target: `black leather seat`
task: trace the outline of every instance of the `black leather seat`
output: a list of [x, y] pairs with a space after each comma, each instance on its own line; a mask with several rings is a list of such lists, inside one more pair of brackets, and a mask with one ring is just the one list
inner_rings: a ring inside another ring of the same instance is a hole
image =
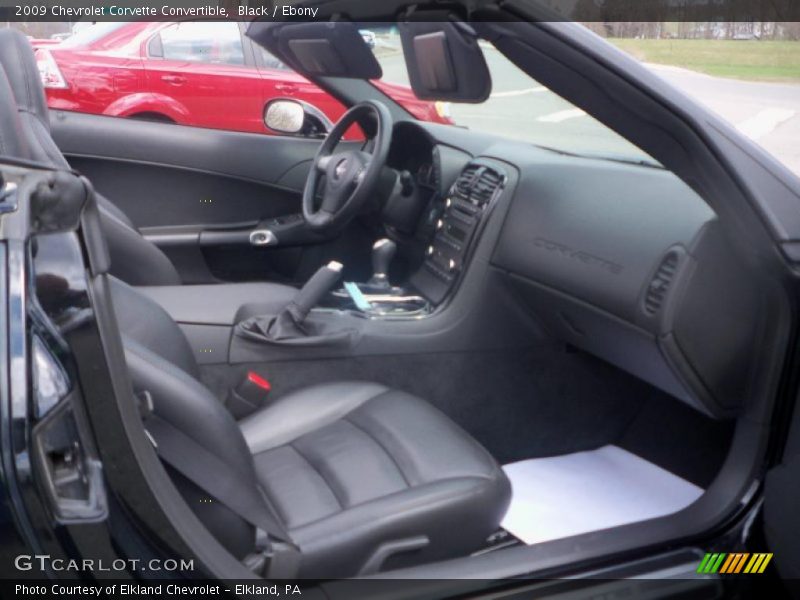
[[[24, 35], [15, 29], [0, 29], [0, 63], [5, 71], [16, 101], [24, 140], [24, 154], [18, 156], [60, 168], [70, 169], [69, 164], [51, 137], [47, 102], [32, 48]], [[182, 281], [179, 273], [167, 256], [154, 244], [146, 239], [125, 214], [109, 200], [98, 194], [97, 198], [112, 265], [112, 274], [132, 285], [180, 285]], [[287, 287], [276, 284], [264, 284], [264, 294], [285, 291]]]
[[[120, 281], [113, 281], [112, 293], [135, 389], [151, 393], [157, 417], [169, 422], [234, 469], [261, 494], [268, 509], [289, 533], [302, 555], [299, 576], [315, 578], [347, 577], [375, 570], [406, 566], [467, 554], [479, 548], [500, 523], [510, 501], [510, 485], [501, 468], [487, 452], [441, 412], [417, 397], [373, 383], [346, 382], [315, 386], [283, 397], [238, 424], [221, 403], [198, 380], [199, 370], [183, 333], [158, 305]], [[208, 495], [173, 470], [173, 479], [192, 509], [224, 546], [241, 559], [254, 550], [255, 529], [224, 506], [199, 502]], [[417, 549], [392, 554], [385, 549], [415, 539]]]
[[11, 158], [24, 158], [28, 156], [28, 151], [26, 146], [18, 113], [14, 108], [15, 104], [13, 94], [6, 76], [4, 70], [0, 68], [0, 156]]

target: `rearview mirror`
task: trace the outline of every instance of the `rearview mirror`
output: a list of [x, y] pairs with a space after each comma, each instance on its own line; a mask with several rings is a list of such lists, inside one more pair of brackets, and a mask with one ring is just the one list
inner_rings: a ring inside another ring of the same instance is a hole
[[267, 128], [279, 133], [312, 137], [324, 137], [332, 127], [331, 121], [319, 110], [307, 103], [291, 99], [275, 99], [266, 105], [264, 113], [264, 122]]

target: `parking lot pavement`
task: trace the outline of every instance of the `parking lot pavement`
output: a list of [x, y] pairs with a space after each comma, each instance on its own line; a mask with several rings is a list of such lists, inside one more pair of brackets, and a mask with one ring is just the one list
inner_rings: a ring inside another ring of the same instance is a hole
[[[493, 89], [490, 99], [479, 105], [457, 104], [452, 105], [452, 116], [456, 123], [470, 128], [566, 150], [624, 155], [635, 155], [639, 152], [629, 143], [613, 134], [586, 114], [536, 82], [512, 65], [493, 48], [483, 48], [493, 78]], [[686, 94], [722, 116], [777, 157], [792, 170], [800, 176], [800, 85], [741, 81], [714, 77], [684, 69], [657, 65], [648, 65], [653, 71]], [[388, 52], [380, 58], [384, 71], [384, 79], [408, 85], [407, 73], [401, 53]]]
[[800, 176], [800, 85], [742, 81], [715, 77], [683, 69], [654, 65], [649, 65], [658, 75], [688, 95], [736, 125], [738, 129], [756, 141], [777, 157], [794, 172]]

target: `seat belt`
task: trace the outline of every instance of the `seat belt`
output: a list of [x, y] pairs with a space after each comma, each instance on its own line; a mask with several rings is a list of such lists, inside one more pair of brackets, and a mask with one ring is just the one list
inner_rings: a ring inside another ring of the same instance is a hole
[[257, 489], [236, 470], [170, 423], [150, 412], [145, 419], [146, 429], [160, 458], [209, 495], [247, 522], [268, 535], [270, 542], [265, 550], [265, 557], [269, 559], [266, 576], [270, 578], [288, 579], [296, 576], [300, 565], [301, 553], [283, 526], [273, 517]]

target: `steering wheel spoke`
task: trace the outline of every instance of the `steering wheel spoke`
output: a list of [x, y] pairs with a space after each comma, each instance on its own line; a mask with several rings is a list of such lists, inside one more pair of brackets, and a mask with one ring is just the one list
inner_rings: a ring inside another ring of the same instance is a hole
[[320, 212], [323, 212], [334, 215], [340, 210], [345, 198], [343, 193], [328, 193], [328, 189], [323, 196], [320, 206]]
[[356, 171], [354, 179], [354, 184], [356, 187], [362, 185], [370, 166], [372, 159], [372, 155], [363, 151], [354, 153], [354, 159], [360, 162], [360, 166]]
[[327, 155], [323, 156], [318, 156], [314, 162], [315, 168], [324, 174], [327, 170], [329, 165], [332, 159], [332, 155]]

